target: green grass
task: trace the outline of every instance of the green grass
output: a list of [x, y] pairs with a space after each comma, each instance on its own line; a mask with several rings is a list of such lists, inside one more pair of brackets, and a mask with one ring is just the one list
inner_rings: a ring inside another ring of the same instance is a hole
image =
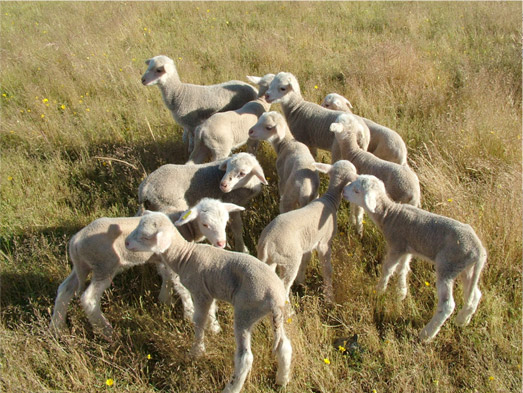
[[[422, 345], [416, 335], [433, 314], [436, 304], [434, 268], [422, 261], [413, 263], [408, 297], [401, 305], [394, 300], [394, 281], [387, 297], [373, 293], [385, 247], [381, 232], [367, 219], [361, 241], [349, 226], [348, 205], [342, 203], [333, 254], [337, 306], [328, 307], [322, 298], [320, 269], [315, 261], [309, 269], [305, 287], [294, 293], [297, 313], [286, 326], [294, 348], [292, 380], [286, 389], [275, 388], [270, 323], [264, 320], [255, 329], [253, 339], [254, 365], [243, 391], [247, 392], [512, 392], [521, 390], [522, 323], [521, 94], [521, 4], [509, 2], [483, 3], [368, 2], [146, 3], [61, 3], [1, 2], [0, 7], [0, 152], [0, 291], [0, 390], [20, 392], [66, 391], [191, 392], [221, 391], [232, 372], [234, 344], [231, 307], [221, 303], [219, 317], [225, 330], [217, 337], [207, 336], [208, 354], [198, 363], [187, 357], [194, 331], [182, 318], [181, 304], [168, 307], [156, 303], [160, 282], [152, 266], [136, 267], [116, 277], [101, 306], [115, 328], [115, 341], [109, 344], [94, 335], [77, 301], [69, 306], [69, 335], [56, 339], [46, 331], [58, 285], [71, 272], [65, 245], [74, 233], [97, 217], [135, 215], [137, 188], [145, 174], [166, 163], [185, 162], [180, 130], [163, 104], [158, 88], [141, 86], [144, 60], [160, 53], [174, 58], [183, 81], [205, 84], [287, 70], [297, 76], [305, 99], [319, 103], [327, 93], [336, 92], [350, 98], [356, 113], [397, 130], [408, 144], [409, 162], [421, 179], [423, 208], [472, 224], [489, 253], [480, 286], [484, 296], [469, 327], [459, 328], [450, 317], [432, 344]], [[275, 157], [270, 146], [264, 146], [258, 155], [270, 183], [244, 214], [247, 246], [254, 251], [259, 234], [277, 213]], [[363, 353], [349, 357], [341, 355], [332, 344], [336, 338], [358, 334]], [[454, 291], [458, 310], [462, 303], [460, 283]], [[108, 378], [115, 380], [112, 387], [105, 386]]]

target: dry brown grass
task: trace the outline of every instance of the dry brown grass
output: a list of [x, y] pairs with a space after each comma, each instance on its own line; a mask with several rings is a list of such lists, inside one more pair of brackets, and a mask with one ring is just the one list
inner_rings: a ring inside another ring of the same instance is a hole
[[[339, 232], [334, 249], [336, 306], [328, 308], [322, 300], [320, 269], [313, 262], [305, 285], [294, 298], [298, 311], [287, 326], [294, 350], [292, 380], [285, 392], [509, 392], [521, 390], [521, 265], [522, 255], [521, 162], [521, 3], [112, 3], [2, 3], [0, 17], [1, 114], [0, 219], [1, 301], [0, 388], [7, 392], [67, 391], [188, 392], [219, 392], [232, 372], [234, 345], [231, 308], [223, 303], [218, 314], [225, 332], [208, 339], [208, 355], [198, 363], [187, 358], [193, 328], [181, 319], [181, 306], [167, 307], [156, 304], [160, 281], [150, 266], [136, 268], [117, 276], [103, 300], [103, 309], [115, 326], [116, 338], [111, 345], [94, 336], [77, 301], [71, 304], [69, 319], [70, 334], [57, 340], [46, 331], [57, 287], [70, 271], [65, 244], [76, 231], [97, 217], [133, 215], [137, 207], [136, 190], [143, 176], [166, 162], [185, 162], [179, 127], [175, 126], [156, 88], [141, 87], [139, 79], [145, 68], [142, 60], [161, 53], [174, 58], [183, 81], [209, 83], [286, 70], [296, 74], [307, 100], [318, 102], [328, 93], [337, 92], [350, 98], [357, 113], [397, 130], [409, 145], [409, 161], [420, 177], [424, 208], [472, 224], [488, 250], [489, 258], [481, 280], [482, 300], [470, 326], [461, 329], [450, 318], [432, 344], [420, 345], [416, 336], [435, 310], [434, 268], [422, 262], [413, 264], [408, 297], [403, 304], [373, 293], [385, 247], [381, 233], [368, 221], [362, 241], [350, 230], [346, 204], [339, 211]], [[258, 156], [271, 182], [245, 214], [247, 244], [253, 251], [260, 231], [278, 213], [273, 150], [265, 145]], [[244, 390], [251, 393], [275, 391], [270, 325], [265, 320], [254, 329], [254, 365]], [[332, 344], [334, 339], [358, 334], [363, 353], [344, 357]], [[461, 285], [456, 286], [456, 304], [461, 305]], [[129, 164], [95, 157], [109, 157]]]

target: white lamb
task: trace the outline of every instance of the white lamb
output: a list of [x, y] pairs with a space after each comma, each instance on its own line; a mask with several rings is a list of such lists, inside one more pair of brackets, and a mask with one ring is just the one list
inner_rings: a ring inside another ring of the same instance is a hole
[[[202, 198], [207, 197], [214, 198], [244, 206], [253, 198], [261, 192], [262, 184], [267, 185], [263, 170], [255, 157], [251, 153], [237, 153], [226, 159], [205, 164], [191, 165], [184, 165], [166, 164], [155, 170], [140, 184], [138, 196], [140, 207], [138, 215], [142, 213], [144, 209], [169, 213], [173, 211], [185, 210]], [[231, 227], [233, 234], [235, 250], [239, 251], [248, 252], [243, 239], [243, 226], [240, 212], [232, 212], [231, 217]]]
[[[238, 110], [215, 113], [196, 128], [194, 134], [194, 148], [186, 164], [202, 163], [209, 160], [214, 161], [228, 157], [232, 151], [242, 146], [247, 143], [251, 152], [255, 151], [258, 143], [250, 140], [248, 134], [249, 129], [256, 123], [260, 115], [268, 110], [271, 106], [265, 100], [262, 95], [258, 99], [248, 102]], [[247, 77], [250, 79], [257, 80], [260, 85], [260, 91], [264, 92], [273, 78], [275, 74], [268, 74], [261, 78]]]
[[[370, 141], [367, 150], [381, 159], [397, 163], [402, 165], [407, 163], [407, 148], [404, 141], [398, 133], [387, 127], [383, 126], [363, 117], [355, 116], [364, 121], [370, 132]], [[326, 96], [321, 106], [329, 109], [351, 113], [352, 106], [346, 98], [336, 93], [331, 93]]]
[[319, 258], [322, 264], [325, 299], [330, 302], [334, 301], [332, 281], [331, 248], [332, 242], [337, 230], [337, 221], [336, 214], [341, 200], [342, 188], [357, 177], [355, 167], [349, 161], [341, 160], [331, 164], [315, 163], [316, 169], [331, 176], [327, 192], [300, 209], [293, 210], [279, 215], [263, 230], [258, 243], [258, 258], [270, 265], [274, 270], [278, 266], [280, 276], [284, 284], [287, 297], [289, 297], [291, 287], [300, 269], [305, 270], [312, 251], [317, 250]]
[[[353, 163], [359, 174], [370, 174], [375, 176], [382, 180], [390, 196], [394, 201], [419, 206], [421, 192], [418, 178], [414, 171], [407, 165], [400, 165], [389, 161], [383, 160], [374, 155], [360, 148], [357, 142], [357, 138], [361, 124], [353, 114], [344, 113], [338, 116], [337, 121], [331, 124], [330, 129], [335, 136], [341, 151], [342, 158], [348, 160]], [[352, 220], [356, 227], [357, 232], [361, 235], [363, 230], [363, 210], [356, 206], [351, 207]]]
[[166, 56], [160, 55], [144, 61], [149, 66], [142, 77], [142, 84], [146, 86], [157, 84], [161, 91], [164, 103], [171, 112], [174, 119], [184, 130], [184, 142], [188, 145], [189, 153], [193, 147], [193, 133], [195, 128], [214, 113], [238, 109], [248, 102], [257, 98], [257, 90], [247, 83], [235, 80], [213, 85], [196, 85], [181, 82], [173, 60]]
[[249, 130], [249, 138], [257, 140], [266, 140], [271, 143], [277, 155], [276, 166], [278, 177], [278, 188], [280, 196], [280, 213], [284, 213], [291, 210], [304, 206], [317, 197], [320, 181], [314, 166], [315, 161], [306, 145], [294, 139], [291, 133], [284, 118], [280, 113], [272, 111], [264, 113], [259, 119], [257, 123]]
[[[291, 132], [295, 139], [305, 144], [310, 148], [315, 156], [317, 147], [332, 152], [333, 163], [340, 158], [340, 154], [334, 137], [329, 130], [330, 124], [336, 121], [337, 117], [345, 112], [337, 111], [332, 111], [312, 102], [305, 101], [301, 94], [299, 85], [295, 76], [290, 73], [284, 72], [280, 72], [275, 76], [268, 89], [265, 95], [267, 102], [272, 103], [281, 103], [282, 108], [287, 122]], [[370, 138], [369, 131], [362, 121], [361, 133], [358, 136], [358, 143], [362, 149], [366, 150], [368, 146]]]
[[388, 250], [383, 265], [383, 271], [377, 287], [380, 292], [384, 292], [392, 274], [398, 269], [399, 281], [399, 296], [403, 300], [407, 293], [407, 276], [412, 255], [419, 256], [435, 264], [437, 279], [438, 304], [436, 313], [419, 335], [424, 342], [434, 338], [447, 318], [451, 315], [455, 307], [453, 296], [453, 283], [459, 274], [463, 282], [464, 305], [457, 316], [456, 322], [462, 326], [467, 325], [477, 308], [481, 295], [478, 285], [481, 272], [486, 262], [486, 251], [471, 226], [446, 217], [434, 214], [412, 206], [396, 203], [388, 196], [383, 182], [372, 175], [360, 175], [357, 180], [350, 184], [344, 189], [343, 196], [351, 202], [362, 206], [383, 233], [388, 245]]
[[[100, 301], [102, 294], [110, 285], [115, 275], [130, 267], [147, 263], [161, 263], [160, 259], [149, 253], [131, 253], [125, 247], [125, 238], [139, 223], [141, 217], [115, 218], [104, 217], [94, 221], [75, 234], [69, 242], [69, 253], [73, 266], [72, 273], [59, 285], [50, 327], [61, 331], [65, 326], [67, 308], [73, 296], [82, 294], [81, 303], [88, 318], [95, 330], [99, 330], [106, 339], [110, 340], [112, 335], [112, 326], [101, 312]], [[204, 199], [188, 211], [170, 215], [170, 219], [174, 221], [182, 235], [189, 241], [197, 241], [205, 237], [214, 245], [221, 248], [225, 246], [225, 227], [227, 223], [229, 211], [242, 210], [244, 208], [231, 204], [226, 204], [216, 200]], [[164, 278], [179, 294], [183, 304], [185, 317], [192, 320], [194, 309], [190, 294], [183, 286], [177, 276], [171, 274]], [[221, 330], [215, 316], [215, 306], [211, 310], [211, 328], [215, 332]], [[84, 292], [85, 281], [89, 273], [92, 273], [91, 283]], [[161, 285], [163, 291], [166, 282]]]
[[143, 216], [138, 226], [126, 239], [126, 247], [135, 252], [154, 253], [178, 274], [182, 283], [192, 294], [194, 305], [195, 342], [192, 348], [192, 355], [196, 357], [205, 353], [204, 330], [214, 299], [225, 300], [234, 306], [234, 327], [236, 342], [235, 367], [233, 376], [222, 392], [235, 393], [240, 391], [252, 366], [253, 356], [251, 350], [251, 336], [254, 323], [271, 312], [274, 331], [274, 350], [278, 363], [276, 381], [277, 385], [286, 385], [289, 379], [292, 350], [291, 344], [284, 331], [285, 290], [282, 283], [269, 267], [250, 255], [227, 251], [209, 246], [186, 242], [175, 229], [168, 217], [161, 213], [155, 212]]

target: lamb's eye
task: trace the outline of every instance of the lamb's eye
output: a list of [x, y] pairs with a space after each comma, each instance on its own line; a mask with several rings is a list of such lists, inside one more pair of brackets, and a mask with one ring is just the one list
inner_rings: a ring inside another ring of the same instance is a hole
[[157, 69], [156, 71], [157, 73], [161, 73], [163, 71], [161, 69]]
[[274, 128], [270, 126], [266, 126], [266, 129], [269, 131], [273, 129]]
[[280, 91], [283, 91], [281, 92], [286, 91], [286, 87], [280, 87]]
[[242, 172], [239, 173], [239, 177], [243, 177], [247, 174], [246, 173], [242, 171]]
[[208, 228], [209, 228], [209, 225], [207, 224], [203, 224], [203, 227]]

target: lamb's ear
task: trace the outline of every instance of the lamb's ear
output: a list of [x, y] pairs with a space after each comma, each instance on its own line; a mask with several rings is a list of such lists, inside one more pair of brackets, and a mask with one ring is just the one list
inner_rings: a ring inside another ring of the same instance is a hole
[[184, 212], [180, 217], [174, 224], [177, 226], [181, 226], [197, 218], [199, 211], [195, 207]]
[[143, 214], [141, 215], [145, 216], [143, 215], [148, 215], [154, 212], [149, 210], [144, 210]]
[[289, 85], [294, 92], [299, 93], [300, 93], [300, 90], [299, 85], [296, 79], [294, 78], [290, 78], [289, 83]]
[[265, 178], [263, 170], [260, 165], [255, 165], [252, 170], [251, 172], [265, 185], [268, 185], [268, 183], [266, 179]]
[[331, 132], [338, 133], [344, 132], [343, 131], [344, 127], [343, 126], [341, 123], [339, 123], [333, 122], [335, 123], [331, 123], [330, 128], [329, 128]]
[[364, 194], [364, 208], [370, 212], [375, 214], [376, 204], [377, 204], [376, 199], [376, 193], [372, 190], [370, 190]]
[[353, 109], [353, 107], [349, 100], [344, 97], [343, 98], [343, 99], [350, 109]]
[[228, 212], [232, 212], [243, 211], [245, 210], [245, 208], [232, 203], [223, 203], [223, 205]]
[[160, 231], [156, 233], [155, 237], [156, 243], [154, 247], [153, 246], [153, 251], [156, 253], [164, 253], [171, 245], [172, 240], [170, 236], [169, 237], [167, 233]]
[[224, 171], [228, 170], [227, 169], [227, 164], [228, 160], [224, 160], [219, 166], [219, 170]]
[[322, 173], [329, 173], [332, 167], [332, 165], [324, 163], [320, 163], [316, 162], [312, 165], [314, 165], [315, 169]]
[[250, 82], [258, 85], [262, 78], [257, 76], [246, 76], [247, 80], [250, 81]]

